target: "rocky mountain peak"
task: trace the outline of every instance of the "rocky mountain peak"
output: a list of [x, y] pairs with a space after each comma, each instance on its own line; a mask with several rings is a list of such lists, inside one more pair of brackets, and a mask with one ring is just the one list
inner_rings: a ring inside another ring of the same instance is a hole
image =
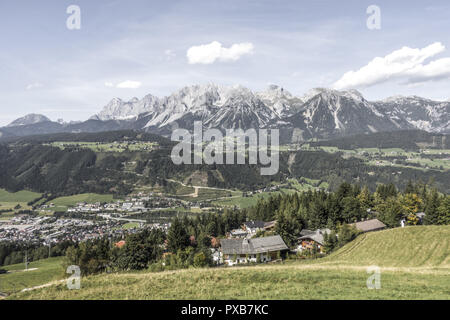
[[29, 114], [25, 116], [17, 119], [10, 123], [7, 127], [11, 127], [28, 125], [40, 123], [45, 122], [50, 122], [51, 120], [47, 117], [43, 115], [39, 114]]

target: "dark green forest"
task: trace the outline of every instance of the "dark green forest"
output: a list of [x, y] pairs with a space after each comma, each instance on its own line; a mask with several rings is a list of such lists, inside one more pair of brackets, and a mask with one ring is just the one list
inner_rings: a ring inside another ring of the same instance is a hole
[[[174, 165], [170, 158], [172, 142], [160, 136], [132, 131], [115, 131], [115, 132], [71, 134], [67, 133], [19, 138], [6, 142], [0, 143], [0, 187], [9, 191], [28, 190], [55, 195], [68, 195], [89, 192], [123, 195], [130, 194], [137, 184], [148, 185], [166, 185], [166, 179], [182, 180], [195, 172], [207, 173], [208, 186], [248, 191], [266, 187], [272, 182], [283, 182], [289, 177], [315, 179], [328, 182], [330, 191], [335, 190], [343, 182], [367, 185], [371, 191], [375, 191], [378, 184], [393, 184], [398, 188], [403, 189], [409, 180], [431, 183], [441, 192], [450, 193], [450, 171], [426, 170], [419, 169], [371, 166], [356, 158], [343, 158], [340, 153], [333, 154], [320, 151], [297, 151], [293, 162], [288, 161], [293, 152], [280, 152], [280, 171], [274, 176], [260, 176], [260, 165]], [[158, 143], [158, 148], [150, 151], [126, 151], [119, 153], [112, 152], [100, 154], [86, 148], [68, 147], [64, 150], [44, 144], [57, 141], [113, 142], [118, 141], [149, 141]], [[394, 139], [388, 134], [376, 134], [369, 136], [376, 141], [397, 141], [404, 146], [407, 140], [406, 133], [399, 132]], [[325, 143], [342, 147], [350, 147], [344, 144], [353, 140], [351, 147], [362, 146], [368, 136], [361, 136], [361, 142], [358, 137], [351, 140], [343, 139]], [[431, 140], [431, 135], [420, 132], [412, 133]], [[129, 162], [137, 162], [131, 171], [124, 165]]]
[[448, 139], [446, 135], [432, 134], [425, 131], [415, 130], [409, 130], [407, 131], [384, 132], [369, 134], [362, 134], [324, 141], [312, 142], [310, 146], [333, 146], [345, 150], [349, 150], [357, 148], [401, 148], [407, 150], [419, 150], [419, 144], [427, 144], [430, 148], [443, 149], [450, 149], [450, 139]]

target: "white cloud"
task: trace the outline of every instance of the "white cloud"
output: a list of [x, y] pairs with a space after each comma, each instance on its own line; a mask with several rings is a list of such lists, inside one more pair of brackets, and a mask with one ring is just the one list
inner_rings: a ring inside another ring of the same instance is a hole
[[402, 80], [402, 82], [409, 84], [439, 80], [445, 78], [450, 77], [450, 58], [445, 58], [434, 60], [427, 64], [423, 64], [426, 60], [446, 50], [444, 46], [439, 41], [421, 49], [416, 49], [404, 47], [389, 54], [384, 57], [376, 57], [365, 66], [356, 71], [350, 71], [346, 73], [337, 81], [332, 85], [337, 90], [362, 87], [367, 87], [392, 80]]
[[127, 89], [136, 89], [141, 87], [142, 83], [138, 81], [134, 81], [129, 80], [122, 82], [116, 85], [116, 88]]
[[27, 85], [26, 90], [30, 90], [43, 87], [43, 84], [39, 83], [40, 82], [37, 82]]
[[107, 87], [114, 87], [114, 84], [110, 82], [106, 82], [103, 84]]
[[194, 46], [190, 47], [187, 51], [187, 57], [190, 64], [211, 64], [217, 61], [227, 62], [230, 61], [236, 61], [244, 55], [253, 54], [254, 47], [252, 43], [245, 43], [233, 44], [230, 48], [223, 47], [221, 43], [217, 41], [214, 41], [209, 44]]
[[444, 58], [433, 61], [426, 65], [419, 65], [410, 72], [410, 77], [408, 80], [409, 83], [415, 83], [428, 81], [433, 80], [437, 80], [450, 77], [450, 58]]
[[172, 50], [168, 49], [164, 51], [164, 53], [166, 57], [167, 60], [170, 60], [176, 57], [176, 53]]

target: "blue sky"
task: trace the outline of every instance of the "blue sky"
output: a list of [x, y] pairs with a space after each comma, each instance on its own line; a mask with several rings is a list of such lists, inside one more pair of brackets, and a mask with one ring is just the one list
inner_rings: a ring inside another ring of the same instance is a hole
[[[241, 84], [255, 90], [263, 90], [270, 84], [279, 84], [295, 95], [302, 95], [313, 87], [357, 88], [369, 99], [383, 98], [394, 95], [417, 95], [435, 99], [450, 99], [450, 31], [450, 3], [446, 1], [382, 1], [378, 0], [306, 1], [191, 0], [187, 1], [101, 0], [40, 0], [5, 0], [0, 3], [0, 35], [2, 43], [0, 54], [0, 90], [2, 99], [0, 125], [4, 125], [18, 117], [28, 113], [43, 113], [52, 119], [83, 120], [96, 113], [114, 97], [129, 99], [135, 96], [140, 98], [149, 93], [161, 96], [166, 95], [186, 85], [214, 82], [226, 85]], [[196, 63], [191, 63], [186, 54], [190, 48], [213, 43], [220, 42], [222, 53], [213, 62], [201, 63], [211, 48], [200, 47], [196, 52], [201, 54]], [[66, 8], [71, 5], [78, 5], [81, 10], [81, 30], [68, 30]], [[365, 12], [369, 5], [377, 5], [381, 11], [381, 30], [369, 30], [365, 24], [369, 15]], [[388, 62], [390, 53], [402, 62], [399, 70]], [[376, 57], [384, 59], [370, 65]], [[237, 51], [228, 49], [234, 45]]]

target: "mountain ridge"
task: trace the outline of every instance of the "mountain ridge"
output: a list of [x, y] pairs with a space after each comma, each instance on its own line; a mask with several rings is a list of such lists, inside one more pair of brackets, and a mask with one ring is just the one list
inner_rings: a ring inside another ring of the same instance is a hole
[[314, 138], [325, 139], [356, 134], [417, 129], [435, 133], [450, 133], [450, 102], [436, 101], [415, 96], [396, 96], [376, 101], [366, 100], [362, 94], [356, 90], [341, 91], [324, 88], [314, 88], [302, 96], [295, 96], [280, 86], [270, 85], [265, 91], [255, 92], [241, 85], [225, 86], [210, 83], [205, 85], [186, 86], [168, 96], [160, 97], [149, 94], [140, 99], [135, 97], [128, 101], [117, 98], [112, 99], [100, 112], [81, 123], [62, 123], [52, 122], [44, 116], [47, 120], [26, 122], [21, 118], [0, 129], [3, 136], [16, 135], [38, 134], [60, 132], [88, 132], [129, 129], [140, 130], [168, 136], [174, 126], [192, 130], [194, 121], [202, 121], [205, 128], [231, 129], [236, 128], [280, 128], [288, 142], [302, 141]]
[[13, 121], [6, 126], [7, 127], [14, 127], [18, 126], [29, 125], [44, 122], [52, 122], [49, 118], [44, 115], [40, 114], [30, 113]]

